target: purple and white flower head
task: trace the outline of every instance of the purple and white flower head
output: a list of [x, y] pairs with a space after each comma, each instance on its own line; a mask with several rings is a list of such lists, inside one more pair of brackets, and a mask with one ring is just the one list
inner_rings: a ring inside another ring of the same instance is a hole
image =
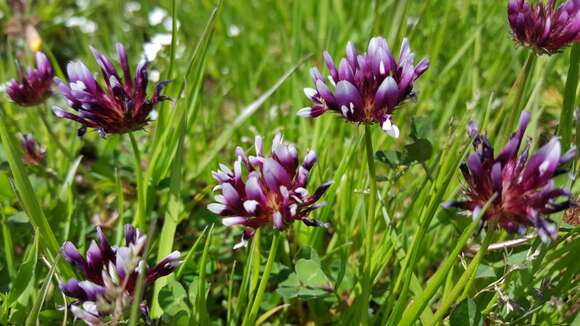
[[422, 60], [414, 66], [415, 55], [411, 51], [408, 40], [404, 38], [398, 61], [394, 57], [385, 39], [381, 37], [375, 37], [370, 40], [367, 53], [359, 54], [350, 41], [346, 48], [346, 58], [342, 58], [337, 67], [328, 52], [324, 51], [324, 57], [329, 73], [327, 82], [317, 68], [311, 68], [311, 74], [314, 84], [314, 88], [305, 88], [304, 92], [311, 101], [311, 106], [304, 108], [297, 113], [301, 116], [308, 117], [317, 117], [328, 111], [333, 111], [351, 122], [367, 124], [378, 123], [389, 136], [397, 138], [399, 134], [399, 129], [391, 120], [393, 113], [399, 104], [409, 98], [415, 98], [413, 87], [413, 82], [428, 69], [429, 63], [427, 59]]
[[485, 135], [481, 134], [472, 121], [469, 126], [469, 134], [472, 139], [475, 150], [460, 167], [466, 182], [463, 190], [465, 201], [451, 201], [444, 204], [446, 208], [454, 207], [471, 212], [475, 217], [493, 195], [497, 196], [483, 216], [482, 221], [495, 224], [511, 233], [523, 234], [528, 226], [535, 227], [542, 240], [546, 241], [557, 236], [557, 227], [547, 216], [564, 210], [575, 204], [568, 190], [556, 187], [554, 177], [567, 172], [562, 167], [576, 156], [575, 147], [562, 155], [560, 141], [554, 137], [529, 158], [529, 142], [520, 154], [519, 151], [530, 116], [530, 112], [523, 112], [520, 118], [519, 127], [499, 154], [495, 157], [493, 148]]
[[39, 144], [31, 134], [23, 134], [21, 141], [23, 149], [23, 160], [25, 164], [30, 165], [40, 165], [45, 160], [46, 156], [46, 152]]
[[[148, 269], [144, 255], [146, 235], [130, 225], [125, 225], [125, 246], [119, 247], [110, 246], [99, 226], [97, 230], [99, 242], [92, 241], [86, 253], [86, 258], [83, 257], [72, 243], [68, 241], [62, 247], [62, 254], [69, 263], [76, 267], [85, 280], [72, 279], [59, 285], [64, 294], [77, 300], [71, 305], [71, 310], [76, 317], [84, 321], [89, 325], [101, 325], [104, 321], [113, 317], [122, 318], [132, 303], [139, 272], [144, 269], [145, 277], [145, 286], [151, 285], [156, 279], [169, 274], [178, 268], [181, 263], [179, 251], [175, 251], [166, 257], [153, 267]], [[148, 309], [144, 301], [140, 307], [146, 318]]]
[[50, 62], [44, 53], [40, 52], [36, 52], [36, 68], [31, 67], [27, 67], [25, 72], [18, 66], [18, 72], [19, 76], [18, 80], [13, 79], [8, 82], [6, 91], [10, 99], [17, 104], [21, 106], [34, 106], [43, 103], [51, 94], [51, 88], [54, 76], [54, 72]]
[[508, 6], [508, 19], [514, 39], [523, 46], [531, 48], [538, 54], [546, 54], [550, 55], [558, 52], [571, 43], [580, 41], [580, 0], [568, 0], [556, 8], [555, 0], [549, 0], [546, 4], [544, 0], [540, 0], [535, 4], [531, 5], [523, 0], [510, 0]]
[[255, 140], [255, 147], [256, 155], [248, 157], [239, 146], [236, 150], [237, 159], [234, 164], [233, 170], [220, 163], [220, 170], [212, 172], [213, 177], [220, 183], [214, 190], [219, 190], [221, 194], [215, 196], [216, 203], [209, 204], [207, 209], [223, 217], [222, 221], [225, 226], [239, 225], [246, 226], [242, 241], [234, 247], [236, 249], [245, 245], [259, 227], [270, 226], [278, 230], [286, 229], [293, 221], [298, 220], [309, 226], [325, 226], [327, 225], [307, 217], [312, 211], [324, 205], [324, 202], [317, 203], [332, 183], [328, 182], [317, 188], [311, 195], [308, 191], [307, 187], [310, 171], [317, 160], [315, 152], [311, 150], [307, 153], [302, 164], [299, 164], [298, 154], [295, 147], [283, 142], [282, 136], [279, 134], [274, 137], [271, 156], [263, 156], [262, 138], [257, 136]]
[[67, 71], [69, 79], [69, 83], [56, 79], [59, 89], [67, 100], [70, 107], [79, 113], [73, 114], [54, 106], [53, 111], [56, 116], [76, 121], [82, 125], [78, 131], [79, 137], [83, 135], [88, 127], [96, 129], [103, 138], [107, 134], [121, 134], [141, 129], [149, 122], [149, 115], [156, 104], [169, 98], [161, 95], [161, 92], [168, 82], [164, 81], [159, 82], [155, 87], [152, 97], [148, 99], [146, 94], [148, 85], [147, 62], [144, 57], [136, 68], [135, 79], [132, 78], [125, 49], [122, 44], [116, 44], [117, 52], [123, 76], [119, 74], [110, 60], [95, 49], [90, 48], [101, 70], [104, 81], [104, 87], [98, 83], [95, 77], [81, 61], [72, 62], [67, 65]]

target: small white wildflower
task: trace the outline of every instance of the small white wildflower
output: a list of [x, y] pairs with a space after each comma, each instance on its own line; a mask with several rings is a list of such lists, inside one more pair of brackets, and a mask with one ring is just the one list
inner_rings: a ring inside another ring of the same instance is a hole
[[154, 26], [159, 24], [163, 22], [164, 18], [168, 15], [167, 11], [159, 7], [156, 7], [149, 13], [148, 18], [149, 24]]
[[241, 31], [239, 27], [237, 25], [231, 24], [228, 28], [227, 35], [230, 37], [236, 37], [240, 35]]

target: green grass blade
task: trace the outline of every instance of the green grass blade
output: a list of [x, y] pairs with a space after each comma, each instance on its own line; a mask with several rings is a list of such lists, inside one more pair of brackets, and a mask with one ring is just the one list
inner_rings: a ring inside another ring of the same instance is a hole
[[[565, 88], [563, 107], [561, 112], [560, 123], [558, 128], [558, 132], [561, 138], [561, 141], [563, 152], [569, 148], [572, 141], [572, 132], [574, 128], [574, 109], [578, 86], [578, 79], [580, 64], [580, 43], [576, 43], [571, 47], [570, 59], [570, 63]], [[579, 136], [577, 133], [576, 135], [577, 139]]]
[[306, 61], [310, 57], [309, 55], [304, 57], [296, 64], [283, 74], [274, 85], [256, 100], [242, 110], [235, 120], [228, 126], [225, 129], [217, 140], [213, 144], [209, 146], [209, 149], [197, 168], [195, 176], [199, 175], [213, 160], [230, 140], [233, 135], [235, 130], [241, 126], [247, 119], [251, 117], [270, 96]]
[[[42, 246], [47, 252], [50, 257], [56, 257], [59, 253], [59, 246], [54, 233], [37, 199], [27, 175], [25, 167], [23, 165], [20, 152], [16, 146], [16, 142], [6, 126], [4, 113], [0, 113], [0, 136], [4, 145], [4, 149], [14, 180], [14, 182], [23, 206], [27, 213], [33, 225], [37, 228], [42, 240]], [[62, 275], [68, 277], [73, 275], [68, 265], [59, 262], [59, 271]]]

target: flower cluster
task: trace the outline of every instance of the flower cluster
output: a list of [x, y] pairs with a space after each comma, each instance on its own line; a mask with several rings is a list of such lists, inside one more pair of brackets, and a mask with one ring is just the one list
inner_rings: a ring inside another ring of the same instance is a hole
[[51, 94], [51, 87], [54, 76], [52, 65], [44, 53], [40, 52], [36, 52], [36, 68], [28, 67], [24, 72], [19, 66], [18, 69], [19, 76], [18, 80], [11, 79], [8, 83], [6, 91], [12, 101], [21, 106], [33, 106], [43, 103]]
[[[62, 254], [66, 260], [77, 268], [86, 280], [81, 281], [74, 279], [61, 283], [60, 287], [64, 294], [77, 300], [71, 305], [71, 309], [75, 316], [90, 325], [101, 325], [104, 318], [118, 318], [122, 317], [133, 301], [134, 293], [140, 270], [144, 272], [146, 286], [152, 284], [155, 280], [172, 272], [180, 265], [180, 253], [176, 251], [169, 255], [152, 268], [148, 268], [144, 256], [144, 251], [146, 236], [130, 225], [125, 225], [125, 237], [126, 247], [114, 247], [109, 245], [101, 229], [97, 227], [99, 243], [92, 241], [87, 251], [85, 259], [71, 242], [66, 242], [62, 248]], [[148, 309], [144, 301], [140, 307], [146, 318]]]
[[236, 149], [237, 158], [233, 170], [222, 164], [219, 170], [212, 173], [214, 178], [220, 183], [216, 188], [222, 194], [214, 196], [217, 203], [208, 204], [208, 209], [216, 214], [223, 216], [222, 223], [227, 226], [236, 225], [242, 225], [246, 227], [242, 241], [235, 248], [243, 247], [253, 235], [256, 229], [266, 225], [271, 225], [276, 229], [284, 229], [293, 221], [298, 220], [309, 226], [325, 226], [318, 221], [308, 218], [308, 214], [325, 203], [316, 203], [330, 186], [332, 182], [327, 182], [316, 189], [311, 196], [306, 188], [310, 171], [317, 160], [317, 156], [314, 151], [308, 151], [303, 162], [300, 166], [297, 151], [294, 146], [283, 143], [281, 135], [277, 135], [273, 140], [271, 156], [263, 156], [262, 137], [256, 137], [255, 144], [256, 156], [247, 157], [241, 148]]
[[409, 98], [414, 98], [413, 85], [414, 81], [428, 69], [429, 63], [427, 59], [423, 59], [415, 67], [414, 63], [415, 55], [411, 52], [407, 38], [403, 41], [398, 61], [394, 58], [385, 39], [381, 37], [375, 37], [370, 40], [367, 53], [359, 54], [352, 43], [348, 43], [346, 50], [346, 58], [341, 58], [338, 69], [328, 52], [324, 52], [324, 57], [330, 74], [328, 78], [333, 91], [329, 86], [317, 68], [311, 68], [311, 75], [316, 88], [305, 88], [304, 92], [311, 101], [311, 106], [300, 110], [298, 114], [307, 117], [317, 117], [330, 110], [340, 114], [349, 121], [362, 124], [379, 123], [386, 133], [396, 138], [399, 134], [399, 129], [391, 122], [391, 117], [396, 107], [403, 101]]
[[[482, 221], [496, 224], [512, 233], [517, 232], [522, 234], [529, 225], [536, 228], [541, 238], [546, 241], [557, 236], [557, 228], [547, 215], [564, 210], [574, 204], [569, 191], [555, 186], [554, 178], [558, 175], [567, 172], [561, 167], [574, 158], [576, 151], [575, 147], [562, 156], [560, 143], [557, 138], [553, 138], [528, 159], [529, 153], [529, 142], [520, 155], [519, 151], [530, 116], [530, 112], [523, 112], [520, 119], [518, 130], [511, 136], [509, 141], [500, 153], [494, 157], [494, 150], [487, 138], [481, 134], [473, 122], [469, 125], [469, 134], [472, 139], [475, 150], [460, 167], [466, 182], [464, 193], [467, 199], [463, 201], [452, 201], [445, 204], [446, 207], [453, 207], [472, 212], [475, 216], [496, 193], [496, 197], [484, 214]], [[557, 201], [559, 197], [564, 200]]]
[[555, 6], [555, 0], [548, 0], [547, 4], [541, 0], [532, 6], [523, 0], [510, 0], [508, 6], [508, 19], [514, 38], [522, 45], [531, 48], [538, 54], [553, 54], [558, 52], [572, 42], [576, 42], [580, 41], [580, 0], [569, 0], [563, 3], [557, 8]]
[[23, 149], [23, 160], [25, 164], [32, 165], [39, 165], [45, 160], [46, 156], [45, 150], [41, 147], [31, 134], [24, 134], [21, 141]]
[[95, 49], [91, 49], [96, 60], [101, 69], [106, 87], [103, 89], [94, 76], [82, 62], [72, 62], [67, 65], [67, 71], [69, 79], [69, 84], [57, 79], [57, 84], [73, 110], [78, 111], [78, 114], [69, 113], [57, 107], [52, 108], [54, 113], [58, 117], [70, 119], [83, 125], [78, 131], [79, 136], [83, 135], [87, 128], [95, 128], [103, 137], [108, 133], [121, 134], [141, 129], [147, 124], [150, 113], [157, 103], [168, 98], [160, 94], [168, 81], [161, 81], [156, 86], [151, 99], [147, 99], [146, 94], [148, 82], [147, 67], [147, 61], [143, 58], [136, 69], [135, 78], [132, 79], [127, 57], [125, 50], [121, 44], [117, 44], [117, 52], [124, 79], [119, 75], [111, 61]]

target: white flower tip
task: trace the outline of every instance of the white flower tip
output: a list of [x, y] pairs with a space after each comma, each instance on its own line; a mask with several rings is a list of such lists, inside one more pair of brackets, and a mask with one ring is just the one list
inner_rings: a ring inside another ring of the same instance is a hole
[[226, 209], [225, 205], [217, 203], [211, 203], [213, 204], [209, 204], [207, 207], [208, 210], [215, 214], [220, 214]]
[[388, 119], [384, 121], [382, 125], [382, 129], [390, 136], [396, 139], [397, 138], [399, 137], [400, 133], [400, 132], [397, 126], [391, 123], [390, 119]]
[[222, 220], [222, 224], [225, 226], [231, 226], [241, 224], [245, 222], [246, 220], [245, 218], [237, 216], [238, 217], [231, 217], [223, 218]]
[[233, 249], [236, 250], [240, 249], [241, 248], [246, 247], [248, 245], [248, 241], [246, 239], [242, 239], [240, 242], [235, 245], [234, 245]]
[[303, 108], [297, 112], [297, 115], [303, 117], [311, 117], [312, 108], [310, 107], [307, 107]]
[[306, 87], [308, 88], [304, 88], [304, 93], [308, 99], [309, 98], [311, 100], [317, 95], [317, 91], [315, 89]]
[[258, 205], [258, 202], [255, 200], [245, 200], [243, 204], [244, 208], [248, 213], [252, 214], [255, 212]]

